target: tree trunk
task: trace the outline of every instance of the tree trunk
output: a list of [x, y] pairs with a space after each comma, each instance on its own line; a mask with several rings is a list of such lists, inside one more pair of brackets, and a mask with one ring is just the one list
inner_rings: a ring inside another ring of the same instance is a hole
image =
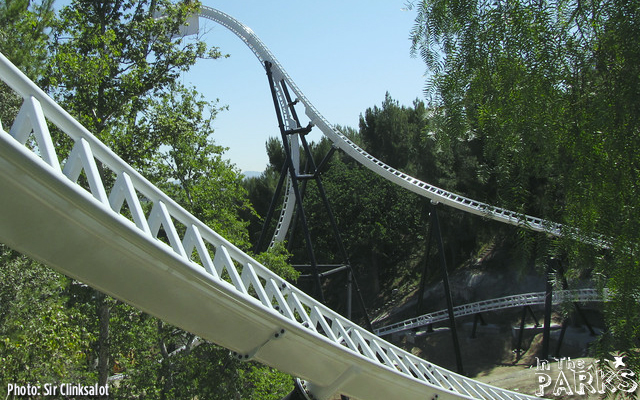
[[160, 399], [163, 400], [171, 398], [171, 392], [174, 385], [173, 380], [173, 365], [165, 341], [164, 324], [161, 320], [157, 320], [158, 343], [162, 357], [162, 365], [160, 371], [160, 378], [163, 385], [160, 395]]
[[373, 295], [377, 295], [380, 291], [379, 263], [378, 258], [378, 253], [374, 250], [371, 254], [371, 267], [370, 274], [372, 282]]
[[[107, 296], [101, 292], [97, 292], [96, 300], [97, 302], [97, 310], [99, 326], [98, 349], [98, 385], [103, 386], [107, 385], [109, 374], [109, 357], [110, 351], [109, 332], [110, 312], [110, 308], [107, 301]], [[104, 396], [100, 399], [105, 399], [108, 397]]]

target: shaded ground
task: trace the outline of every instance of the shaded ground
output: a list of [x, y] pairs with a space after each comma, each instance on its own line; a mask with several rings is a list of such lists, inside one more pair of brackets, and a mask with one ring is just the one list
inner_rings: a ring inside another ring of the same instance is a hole
[[[585, 356], [589, 346], [596, 338], [591, 335], [585, 326], [568, 326], [560, 352], [560, 358], [564, 357], [563, 363], [553, 362], [549, 364], [549, 370], [542, 370], [538, 361], [542, 352], [542, 332], [531, 324], [525, 330], [522, 353], [518, 359], [516, 349], [519, 323], [510, 324], [519, 318], [512, 312], [510, 316], [486, 316], [486, 320], [499, 319], [509, 319], [500, 324], [488, 322], [486, 326], [478, 326], [475, 339], [470, 337], [473, 325], [473, 318], [466, 322], [462, 321], [458, 326], [458, 331], [464, 375], [488, 384], [532, 396], [541, 390], [542, 397], [558, 399], [599, 399], [603, 396], [598, 393], [589, 393], [589, 387], [584, 385], [584, 394], [577, 394], [576, 389], [581, 387], [569, 367], [581, 372], [594, 364], [594, 359]], [[457, 370], [453, 347], [453, 341], [450, 329], [441, 326], [430, 333], [425, 330], [405, 335], [397, 335], [391, 342], [435, 364], [453, 371]], [[560, 330], [559, 317], [555, 315], [550, 345], [551, 353], [556, 354]], [[560, 370], [564, 373], [566, 380], [559, 382]], [[559, 395], [553, 395], [554, 389], [558, 390]], [[575, 367], [578, 362], [582, 363], [580, 368]], [[568, 389], [562, 389], [566, 382]], [[574, 364], [566, 364], [568, 359]], [[341, 400], [339, 396], [331, 400]], [[539, 379], [543, 379], [541, 388]]]
[[[558, 379], [560, 375], [559, 371], [567, 371], [558, 367], [559, 363], [551, 363], [549, 371], [542, 372], [531, 366], [519, 364], [498, 366], [476, 377], [477, 380], [495, 386], [511, 390], [528, 395], [536, 395], [540, 394], [546, 398], [569, 399], [600, 399], [601, 395], [597, 393], [593, 394], [589, 393], [588, 387], [584, 389], [584, 394], [576, 394], [575, 382], [570, 374], [567, 378], [572, 395], [567, 395], [568, 391], [560, 388], [558, 396], [553, 395], [554, 388], [558, 383]], [[572, 363], [581, 361], [586, 365], [591, 365], [594, 360], [590, 358], [582, 358], [578, 359], [571, 359]], [[548, 375], [551, 379], [550, 384], [545, 375], [541, 385], [538, 380], [542, 374]], [[547, 382], [550, 386], [544, 386]], [[558, 387], [562, 387], [561, 383]]]
[[[517, 351], [522, 308], [481, 314], [486, 325], [477, 324], [476, 335], [472, 337], [474, 316], [466, 316], [456, 320], [462, 363], [463, 375], [496, 386], [532, 396], [541, 389], [539, 379], [549, 378], [541, 394], [547, 398], [595, 399], [603, 397], [598, 393], [590, 394], [587, 386], [584, 394], [577, 394], [573, 374], [566, 380], [572, 386], [570, 390], [559, 389], [556, 397], [553, 393], [561, 371], [568, 373], [566, 364], [550, 363], [550, 371], [542, 372], [536, 368], [538, 359], [542, 359], [542, 327], [536, 328], [532, 317], [528, 314], [519, 355]], [[491, 245], [449, 275], [454, 306], [516, 294], [545, 291], [546, 278], [532, 266], [524, 266], [512, 258], [504, 247]], [[590, 332], [571, 304], [554, 308], [551, 339], [549, 346], [549, 355], [581, 362], [584, 366], [594, 364], [589, 347], [596, 338]], [[403, 334], [388, 336], [384, 339], [428, 361], [452, 371], [458, 371], [451, 332], [446, 321], [435, 326], [431, 333], [426, 327]], [[379, 327], [417, 316], [418, 276], [399, 278], [392, 288], [388, 288], [381, 295], [375, 310], [371, 310], [374, 327]], [[422, 314], [446, 308], [443, 286], [439, 274], [427, 285]], [[603, 326], [600, 305], [592, 303], [582, 307], [587, 319], [596, 331]], [[570, 282], [570, 288], [592, 287], [588, 280]], [[538, 323], [543, 324], [543, 306], [533, 307]], [[567, 330], [559, 348], [559, 337], [563, 320], [567, 321]]]
[[[486, 325], [477, 324], [476, 335], [472, 338], [474, 316], [462, 317], [456, 321], [464, 375], [489, 384], [533, 396], [540, 387], [541, 372], [536, 370], [537, 357], [542, 358], [542, 327], [536, 328], [532, 317], [528, 314], [519, 356], [517, 351], [522, 308], [481, 314]], [[477, 262], [463, 266], [450, 275], [454, 304], [457, 305], [515, 294], [545, 291], [545, 279], [533, 268], [511, 268], [509, 256], [488, 252]], [[571, 304], [554, 308], [551, 339], [549, 346], [550, 355], [580, 360], [585, 364], [591, 364], [589, 344], [595, 340]], [[458, 371], [451, 332], [446, 322], [436, 326], [432, 333], [423, 328], [403, 334], [384, 337], [393, 343], [428, 361], [452, 371]], [[385, 304], [377, 309], [374, 326], [382, 326], [416, 316], [417, 287], [407, 285], [387, 296]], [[552, 363], [548, 374], [552, 382], [541, 393], [548, 398], [601, 398], [600, 394], [575, 395], [575, 385], [571, 391], [574, 396], [567, 396], [568, 390], [560, 389], [558, 397], [552, 394], [559, 372], [556, 364]], [[424, 304], [428, 312], [446, 308], [441, 281], [428, 286]], [[603, 325], [598, 303], [582, 306], [588, 320], [595, 329]], [[568, 329], [558, 349], [561, 324], [566, 318]], [[539, 324], [543, 323], [543, 307], [533, 307]], [[572, 288], [589, 286], [589, 282], [572, 282]]]
[[[489, 370], [496, 366], [517, 364], [528, 365], [535, 363], [536, 357], [542, 357], [542, 327], [535, 327], [532, 320], [525, 325], [521, 346], [521, 354], [519, 358], [516, 350], [518, 346], [520, 317], [519, 310], [502, 315], [498, 313], [486, 313], [483, 318], [487, 324], [478, 323], [475, 336], [472, 338], [473, 324], [473, 316], [464, 318], [456, 325], [464, 375], [473, 377]], [[392, 335], [391, 342], [431, 362], [453, 371], [458, 371], [451, 331], [445, 324], [431, 332], [425, 329], [398, 335]], [[579, 358], [589, 354], [589, 344], [595, 340], [585, 325], [576, 325], [569, 323], [561, 345], [558, 350], [561, 322], [561, 317], [554, 315], [549, 347], [551, 356]]]

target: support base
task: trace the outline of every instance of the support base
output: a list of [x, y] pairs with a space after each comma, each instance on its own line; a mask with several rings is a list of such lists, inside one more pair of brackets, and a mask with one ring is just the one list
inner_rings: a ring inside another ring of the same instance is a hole
[[302, 384], [300, 380], [296, 378], [294, 381], [295, 386], [294, 390], [282, 399], [283, 400], [311, 400], [310, 396], [306, 393], [305, 389], [302, 386]]

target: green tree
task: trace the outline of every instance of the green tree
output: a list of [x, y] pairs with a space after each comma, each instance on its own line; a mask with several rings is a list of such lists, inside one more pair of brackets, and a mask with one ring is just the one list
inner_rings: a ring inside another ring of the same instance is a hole
[[359, 133], [365, 148], [376, 157], [391, 166], [407, 173], [415, 173], [416, 165], [412, 164], [417, 160], [416, 153], [426, 118], [426, 112], [423, 101], [416, 101], [413, 108], [400, 106], [398, 102], [392, 99], [391, 94], [387, 93], [381, 107], [368, 108], [360, 118], [360, 129]]
[[[22, 384], [42, 382], [50, 383], [61, 382], [66, 379], [81, 379], [91, 375], [88, 360], [91, 352], [88, 344], [92, 338], [91, 332], [85, 328], [88, 318], [77, 310], [67, 307], [73, 292], [69, 279], [13, 251], [0, 244], [0, 361], [0, 381], [5, 389], [8, 383], [18, 383]], [[48, 40], [53, 21], [52, 1], [32, 2], [25, 0], [10, 0], [0, 2], [0, 52], [32, 79], [37, 80], [43, 76], [45, 63], [48, 52]], [[3, 128], [9, 130], [11, 122], [21, 106], [22, 99], [3, 83], [0, 87], [0, 118], [3, 122]]]
[[[61, 10], [59, 24], [55, 32], [56, 39], [48, 69], [46, 85], [56, 89], [54, 93], [59, 102], [87, 128], [131, 165], [145, 168], [149, 154], [157, 153], [167, 137], [136, 129], [143, 110], [151, 105], [157, 95], [167, 91], [182, 71], [186, 70], [199, 58], [220, 56], [214, 49], [208, 52], [203, 42], [186, 43], [184, 38], [176, 37], [180, 26], [199, 7], [198, 3], [188, 1], [174, 4], [168, 1], [88, 1], [76, 0]], [[100, 385], [106, 385], [111, 363], [110, 356], [109, 322], [111, 309], [108, 298], [100, 293], [96, 293], [96, 315], [100, 322], [98, 328], [98, 380]], [[155, 18], [163, 13], [166, 18]]]
[[[561, 242], [563, 248], [547, 247], [547, 252], [566, 254], [574, 269], [591, 269], [612, 292], [612, 301], [607, 304], [608, 332], [605, 349], [627, 351], [637, 346], [640, 312], [636, 294], [639, 284], [637, 245], [639, 241], [638, 216], [638, 145], [640, 126], [638, 111], [640, 104], [640, 52], [635, 44], [640, 37], [640, 28], [637, 24], [640, 10], [637, 2], [624, 0], [543, 2], [539, 1], [499, 1], [487, 3], [443, 0], [427, 0], [412, 4], [417, 10], [416, 24], [412, 32], [413, 49], [426, 63], [429, 75], [425, 90], [442, 121], [435, 135], [444, 142], [476, 140], [478, 165], [476, 172], [487, 185], [482, 200], [576, 227], [583, 238], [604, 237], [608, 248], [604, 250], [576, 241], [574, 231]], [[536, 241], [545, 241], [539, 234]]]
[[48, 48], [49, 33], [53, 23], [54, 17], [52, 6], [54, 0], [45, 0], [37, 2], [32, 2], [28, 0], [2, 0], [0, 4], [0, 52], [32, 79], [36, 80], [41, 77], [42, 69], [48, 55]]
[[637, 247], [640, 240], [638, 183], [640, 179], [639, 155], [637, 149], [640, 142], [640, 51], [635, 44], [640, 38], [640, 28], [635, 22], [640, 16], [640, 5], [631, 1], [605, 1], [594, 4], [589, 10], [575, 6], [575, 23], [583, 31], [574, 40], [590, 50], [583, 55], [574, 57], [577, 68], [570, 93], [572, 102], [567, 116], [570, 125], [566, 132], [567, 156], [575, 166], [567, 176], [567, 223], [586, 232], [605, 236], [612, 246], [606, 254], [598, 254], [596, 272], [606, 278], [606, 285], [612, 293], [612, 301], [606, 305], [608, 328], [604, 349], [629, 352], [638, 371], [640, 362], [637, 352], [628, 350], [637, 348], [640, 335], [640, 306], [638, 302], [638, 288], [640, 284], [640, 260]]
[[27, 258], [0, 246], [0, 322], [0, 381], [5, 389], [8, 383], [28, 384], [64, 382], [86, 378], [92, 375], [89, 365], [90, 343], [93, 335], [86, 327], [89, 318], [78, 310], [67, 307], [71, 296], [69, 288], [69, 279]]
[[[269, 166], [258, 176], [245, 178], [243, 184], [248, 193], [250, 203], [255, 210], [254, 214], [243, 213], [243, 220], [249, 221], [249, 231], [251, 243], [257, 243], [263, 224], [280, 177], [280, 172]], [[274, 226], [268, 233], [273, 233]]]
[[[424, 248], [424, 228], [419, 197], [410, 193], [378, 176], [366, 168], [352, 161], [336, 158], [323, 177], [328, 197], [335, 212], [340, 231], [352, 263], [356, 268], [357, 276], [362, 278], [362, 285], [372, 300], [385, 287], [389, 287], [401, 268], [409, 268], [415, 257]], [[325, 229], [316, 235], [320, 253], [338, 255], [319, 198], [311, 191], [306, 202], [310, 211], [309, 220], [314, 229]]]
[[208, 49], [204, 41], [178, 37], [179, 29], [188, 16], [198, 11], [199, 2], [183, 1], [174, 4], [167, 0], [90, 1], [74, 0], [71, 5], [62, 9], [51, 61], [47, 73], [47, 84], [55, 89], [56, 97], [63, 107], [127, 162], [136, 167], [138, 162], [144, 165], [148, 152], [156, 152], [166, 138], [153, 135], [151, 131], [137, 132], [136, 128], [142, 113], [158, 95], [168, 92], [178, 77], [200, 58], [217, 58], [222, 55], [214, 48]]
[[[416, 25], [412, 34], [415, 52], [419, 51], [426, 63], [430, 77], [426, 89], [427, 93], [432, 99], [432, 107], [442, 114], [442, 122], [436, 135], [450, 146], [453, 141], [476, 141], [478, 148], [476, 173], [492, 185], [483, 186], [488, 192], [483, 196], [486, 201], [497, 202], [522, 212], [558, 220], [558, 200], [562, 201], [557, 177], [566, 167], [559, 156], [558, 135], [563, 126], [564, 99], [563, 87], [568, 70], [567, 55], [558, 50], [567, 40], [560, 18], [546, 3], [518, 1], [481, 5], [469, 2], [428, 1], [419, 4]], [[546, 204], [539, 203], [544, 199], [548, 200]]]
[[[28, 76], [34, 80], [39, 80], [43, 76], [46, 57], [48, 53], [49, 33], [54, 23], [52, 7], [53, 0], [47, 0], [40, 2], [31, 2], [27, 0], [6, 0], [0, 2], [0, 52]], [[7, 122], [12, 120], [18, 112], [22, 102], [20, 98], [4, 84], [0, 84], [0, 91], [0, 120]]]
[[[197, 39], [186, 39], [177, 35], [179, 26], [201, 6], [197, 2], [185, 1], [174, 3], [164, 0], [121, 1], [75, 1], [61, 11], [61, 20], [52, 49], [54, 56], [49, 66], [47, 83], [61, 103], [84, 125], [131, 165], [144, 173], [154, 182], [196, 216], [241, 246], [246, 245], [246, 225], [237, 218], [240, 210], [251, 211], [245, 199], [239, 171], [221, 156], [225, 150], [213, 142], [211, 122], [218, 111], [217, 107], [202, 100], [194, 91], [179, 84], [177, 78], [199, 58], [220, 58], [220, 53]], [[87, 292], [79, 296], [87, 304], [83, 307], [95, 317], [94, 331], [97, 338], [94, 357], [97, 361], [99, 383], [104, 384], [112, 371], [121, 371], [125, 377], [115, 390], [118, 396], [137, 398], [190, 398], [216, 392], [216, 387], [242, 385], [244, 381], [229, 381], [238, 373], [234, 370], [224, 373], [214, 365], [231, 366], [227, 352], [196, 338], [192, 335], [158, 321], [99, 293]], [[202, 368], [202, 362], [210, 363], [211, 368]], [[275, 255], [272, 263], [280, 265]], [[104, 179], [111, 179], [105, 170]], [[194, 379], [201, 383], [193, 387]]]
[[169, 91], [162, 94], [155, 103], [145, 110], [137, 129], [146, 135], [166, 138], [156, 154], [149, 154], [146, 158], [148, 174], [164, 192], [183, 205], [200, 220], [239, 246], [248, 247], [247, 224], [240, 219], [240, 212], [252, 212], [242, 180], [241, 172], [223, 156], [226, 149], [215, 144], [213, 137], [214, 132], [211, 125], [219, 110], [212, 104], [199, 97], [194, 89], [188, 89], [176, 83]]

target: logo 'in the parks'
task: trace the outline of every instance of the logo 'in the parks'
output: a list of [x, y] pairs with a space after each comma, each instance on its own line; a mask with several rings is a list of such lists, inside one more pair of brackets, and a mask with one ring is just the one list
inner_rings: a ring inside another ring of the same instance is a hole
[[610, 368], [601, 367], [598, 360], [588, 364], [583, 360], [572, 361], [571, 358], [561, 358], [556, 365], [558, 371], [553, 371], [549, 362], [536, 358], [535, 373], [538, 385], [535, 395], [541, 397], [549, 395], [559, 396], [564, 395], [579, 395], [600, 394], [622, 392], [630, 393], [635, 392], [638, 387], [634, 372], [626, 367], [622, 356], [614, 356], [615, 361]]

